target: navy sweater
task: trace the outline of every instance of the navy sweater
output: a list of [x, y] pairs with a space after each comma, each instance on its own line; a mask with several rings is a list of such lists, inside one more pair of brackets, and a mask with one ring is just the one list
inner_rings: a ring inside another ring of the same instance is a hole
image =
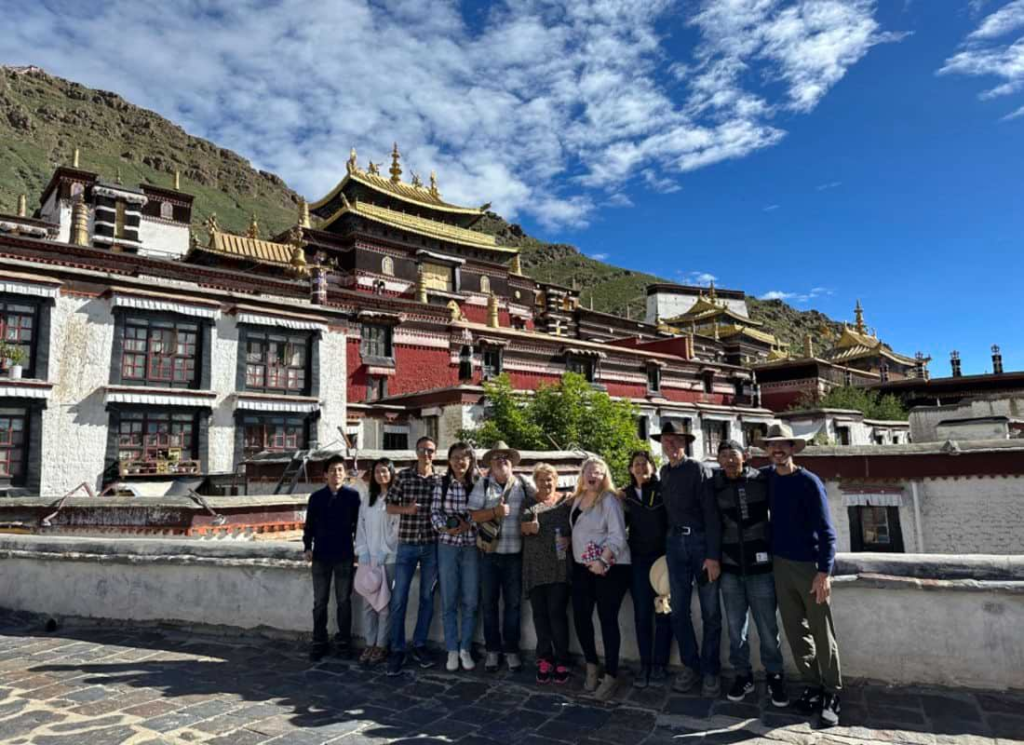
[[343, 486], [334, 496], [329, 488], [325, 487], [311, 494], [309, 499], [303, 537], [304, 546], [306, 551], [312, 550], [314, 561], [337, 562], [354, 559], [354, 538], [357, 524], [360, 501], [359, 493], [352, 488]]
[[781, 476], [771, 468], [769, 478], [769, 496], [771, 515], [772, 552], [774, 556], [800, 562], [814, 562], [820, 572], [831, 573], [836, 553], [836, 532], [831, 520], [826, 491], [822, 482], [816, 475], [802, 468], [798, 468], [792, 475]]

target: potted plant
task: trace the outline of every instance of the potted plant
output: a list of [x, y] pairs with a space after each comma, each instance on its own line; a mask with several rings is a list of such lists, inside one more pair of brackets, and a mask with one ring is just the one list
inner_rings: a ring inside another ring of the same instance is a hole
[[21, 379], [23, 370], [23, 363], [27, 360], [27, 355], [23, 347], [7, 342], [0, 342], [0, 355], [5, 361], [5, 365], [11, 379]]

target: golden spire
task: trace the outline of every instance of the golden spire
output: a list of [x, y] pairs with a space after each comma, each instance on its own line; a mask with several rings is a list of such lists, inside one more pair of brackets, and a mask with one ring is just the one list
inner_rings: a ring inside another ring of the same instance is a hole
[[174, 189], [179, 192], [181, 188], [180, 175], [180, 170], [176, 169], [174, 173]]
[[855, 308], [855, 330], [861, 334], [866, 334], [866, 329], [863, 316], [863, 309], [858, 298]]
[[804, 357], [808, 358], [810, 359], [814, 357], [813, 339], [811, 335], [807, 334], [804, 339]]
[[400, 157], [401, 155], [398, 149], [397, 142], [395, 142], [393, 147], [392, 158], [392, 164], [389, 170], [391, 177], [391, 182], [396, 184], [400, 183], [401, 179], [402, 170], [400, 166]]
[[513, 257], [510, 268], [512, 273], [516, 275], [522, 275], [522, 272], [520, 256], [517, 252]]
[[308, 243], [302, 238], [302, 231], [297, 225], [289, 232], [288, 239], [293, 247], [290, 263], [293, 273], [300, 277], [304, 277], [309, 276], [310, 271], [306, 259], [304, 249]]
[[72, 206], [72, 218], [71, 243], [75, 245], [84, 246], [89, 246], [88, 223], [88, 211], [81, 192]]
[[249, 238], [258, 239], [259, 237], [259, 227], [257, 217], [254, 212], [251, 217], [251, 220], [246, 234]]
[[75, 148], [73, 152], [72, 167], [78, 169], [79, 168], [80, 156], [80, 152], [78, 148]]
[[499, 315], [499, 310], [498, 299], [496, 295], [492, 294], [488, 297], [487, 312], [487, 326], [491, 328], [497, 328], [500, 326]]
[[356, 149], [353, 147], [350, 151], [350, 155], [348, 160], [346, 163], [346, 169], [348, 173], [352, 173], [357, 170], [358, 170]]
[[424, 273], [422, 266], [418, 267], [415, 289], [415, 293], [416, 301], [422, 303], [427, 303], [428, 299]]
[[709, 284], [709, 291], [708, 298], [711, 302], [715, 302], [717, 296], [716, 295], [714, 280], [711, 280]]
[[436, 172], [432, 170], [430, 173], [430, 185], [429, 190], [430, 194], [436, 198], [440, 198], [440, 196], [436, 174]]
[[18, 198], [17, 215], [19, 217], [27, 217], [27, 198], [25, 194], [21, 194]]
[[300, 228], [311, 228], [310, 213], [308, 204], [305, 199], [300, 197], [299, 204], [299, 219], [298, 224]]

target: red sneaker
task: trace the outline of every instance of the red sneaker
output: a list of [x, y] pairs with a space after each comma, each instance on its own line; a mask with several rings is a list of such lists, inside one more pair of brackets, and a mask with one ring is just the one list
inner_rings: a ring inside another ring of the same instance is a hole
[[570, 677], [570, 672], [569, 668], [563, 665], [557, 665], [554, 670], [553, 679], [556, 684], [564, 684], [568, 682]]
[[551, 681], [554, 668], [552, 664], [546, 660], [540, 659], [537, 663], [536, 683], [544, 685]]

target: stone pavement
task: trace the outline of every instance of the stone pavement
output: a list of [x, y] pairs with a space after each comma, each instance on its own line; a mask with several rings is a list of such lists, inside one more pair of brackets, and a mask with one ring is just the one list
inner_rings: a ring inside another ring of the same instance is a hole
[[37, 620], [0, 614], [0, 742], [4, 745], [153, 745], [175, 743], [316, 745], [329, 742], [344, 745], [429, 745], [456, 742], [460, 745], [726, 745], [735, 743], [856, 745], [865, 742], [904, 742], [916, 745], [1000, 745], [1024, 740], [1024, 692], [1003, 694], [931, 689], [892, 689], [855, 682], [845, 693], [842, 726], [815, 732], [802, 717], [773, 708], [763, 700], [763, 689], [742, 704], [673, 694], [666, 688], [641, 691], [625, 687], [616, 701], [602, 706], [581, 696], [578, 679], [566, 687], [536, 685], [530, 675], [409, 671], [388, 679], [381, 668], [363, 669], [351, 661], [328, 658], [317, 665], [306, 662], [304, 645], [288, 641], [199, 635], [177, 630], [140, 630], [95, 626], [44, 631]]

